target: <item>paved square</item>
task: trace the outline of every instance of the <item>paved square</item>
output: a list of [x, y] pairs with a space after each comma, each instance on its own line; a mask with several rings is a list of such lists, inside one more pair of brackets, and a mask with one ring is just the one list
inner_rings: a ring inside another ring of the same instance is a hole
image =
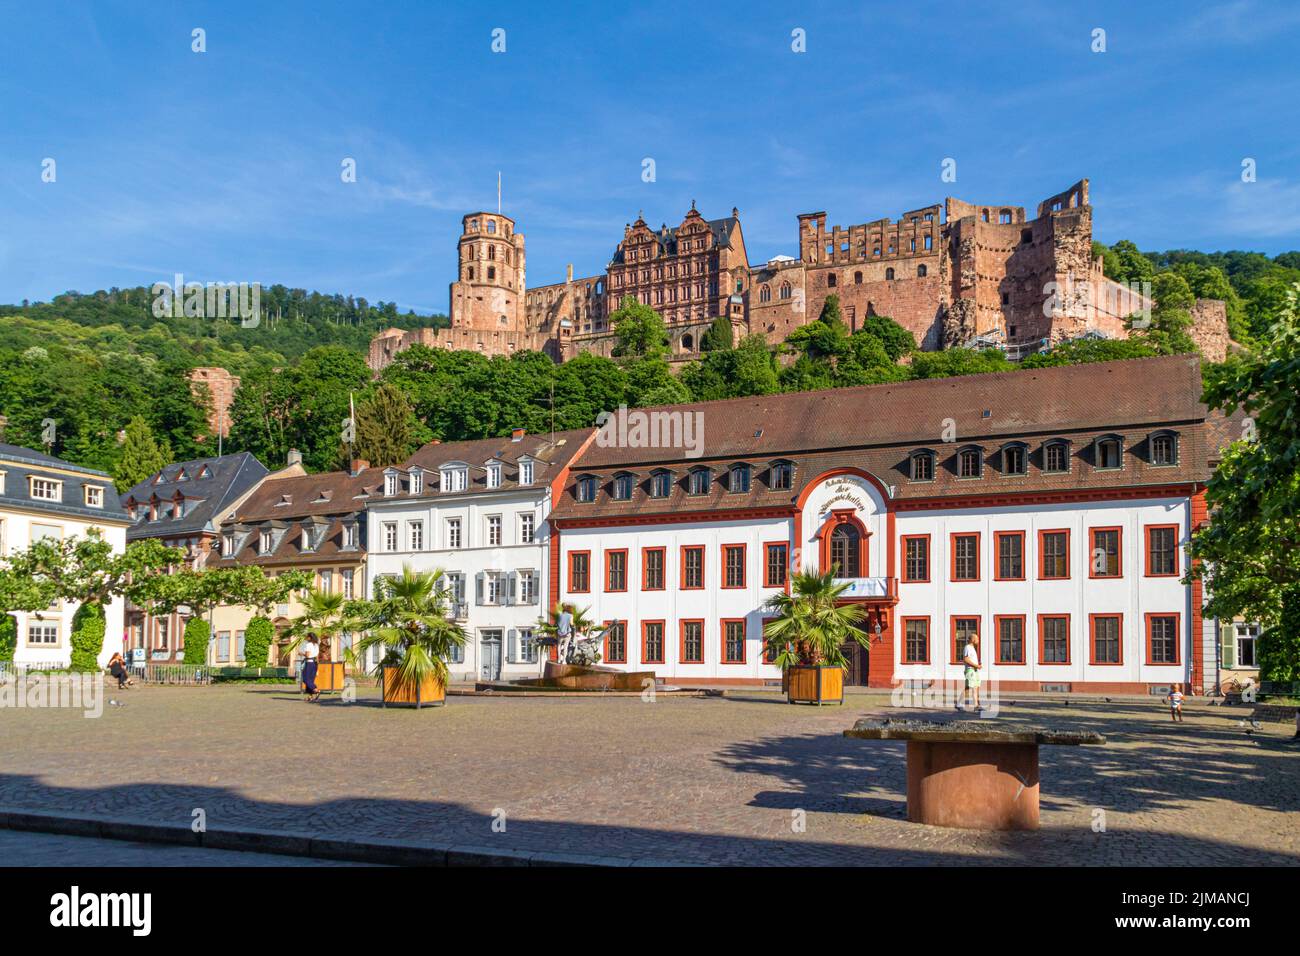
[[[1109, 737], [1107, 746], [1042, 748], [1042, 830], [1032, 833], [989, 833], [925, 827], [905, 822], [905, 745], [844, 739], [840, 733], [864, 714], [924, 716], [927, 711], [892, 709], [885, 694], [851, 695], [844, 707], [790, 706], [775, 694], [747, 693], [724, 698], [516, 699], [452, 698], [446, 707], [420, 711], [379, 708], [368, 688], [357, 703], [304, 704], [288, 687], [253, 685], [198, 688], [147, 687], [107, 694], [127, 706], [106, 706], [100, 719], [86, 719], [76, 710], [0, 710], [0, 809], [36, 809], [187, 826], [196, 807], [206, 811], [208, 826], [472, 845], [702, 864], [803, 864], [1294, 865], [1300, 861], [1300, 747], [1290, 742], [1291, 726], [1273, 723], [1250, 736], [1240, 725], [1245, 709], [1190, 705], [1186, 723], [1174, 725], [1159, 702], [1018, 701], [995, 719], [1097, 730]], [[493, 830], [504, 812], [505, 832]]]

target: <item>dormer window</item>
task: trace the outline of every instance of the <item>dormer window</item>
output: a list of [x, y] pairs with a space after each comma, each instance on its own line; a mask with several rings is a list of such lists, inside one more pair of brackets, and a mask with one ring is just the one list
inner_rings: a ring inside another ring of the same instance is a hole
[[1069, 472], [1069, 445], [1063, 440], [1054, 440], [1045, 444], [1043, 451], [1043, 472], [1059, 474]]
[[730, 492], [735, 493], [749, 492], [751, 485], [751, 470], [749, 464], [738, 463], [731, 466], [728, 479], [728, 488]]
[[345, 549], [355, 549], [357, 540], [357, 525], [349, 523], [342, 526], [342, 547]]
[[62, 502], [62, 481], [32, 476], [29, 484], [30, 496], [33, 499], [54, 502]]
[[387, 472], [384, 477], [384, 496], [395, 496], [398, 492], [399, 487], [398, 476], [395, 472]]
[[422, 470], [418, 468], [413, 468], [410, 473], [410, 494], [417, 495], [423, 493], [423, 474]]
[[270, 553], [272, 549], [273, 536], [271, 530], [264, 530], [260, 533], [259, 548], [259, 554], [266, 555]]
[[1177, 464], [1177, 436], [1172, 433], [1165, 432], [1153, 435], [1150, 441], [1150, 463], [1154, 466], [1172, 466]]
[[222, 543], [222, 557], [232, 557], [235, 552], [235, 536], [232, 532], [223, 536]]
[[534, 479], [534, 464], [532, 460], [528, 459], [524, 459], [520, 463], [519, 481], [521, 485], [527, 486], [532, 484]]
[[689, 477], [689, 493], [694, 496], [705, 495], [709, 493], [711, 485], [711, 473], [709, 469], [705, 467], [698, 467], [691, 471]]
[[630, 500], [632, 496], [633, 486], [633, 476], [629, 473], [621, 473], [615, 476], [613, 484], [613, 499], [623, 501]]
[[486, 488], [493, 489], [500, 487], [501, 483], [502, 470], [500, 463], [493, 462], [486, 465]]
[[1100, 438], [1096, 443], [1096, 467], [1100, 470], [1116, 470], [1122, 468], [1122, 444], [1120, 438], [1113, 436]]
[[174, 480], [177, 482], [183, 482], [189, 480], [189, 477], [184, 468], [181, 468]]
[[578, 479], [577, 486], [577, 497], [580, 502], [588, 503], [595, 502], [598, 488], [598, 479], [593, 476], [583, 476]]
[[982, 455], [979, 449], [969, 448], [958, 452], [958, 478], [979, 478], [982, 474]]
[[301, 551], [313, 551], [312, 542], [311, 528], [305, 527], [301, 530], [300, 545]]
[[1002, 475], [1025, 475], [1027, 471], [1027, 451], [1025, 445], [1018, 443], [1010, 443], [1002, 448]]
[[921, 450], [913, 453], [910, 458], [910, 476], [912, 481], [931, 481], [934, 477], [934, 453], [928, 450]]
[[212, 473], [207, 465], [201, 466], [197, 476], [200, 479], [210, 478]]
[[87, 507], [96, 508], [103, 508], [103, 486], [87, 485], [84, 488], [84, 502]]
[[787, 461], [777, 461], [770, 468], [770, 487], [774, 490], [788, 490], [792, 489], [794, 467], [792, 463]]
[[440, 487], [442, 492], [451, 492], [464, 491], [467, 486], [467, 467], [448, 467], [440, 470]]
[[651, 497], [656, 498], [668, 498], [671, 492], [672, 480], [672, 474], [666, 470], [661, 469], [654, 472], [651, 477], [650, 488]]

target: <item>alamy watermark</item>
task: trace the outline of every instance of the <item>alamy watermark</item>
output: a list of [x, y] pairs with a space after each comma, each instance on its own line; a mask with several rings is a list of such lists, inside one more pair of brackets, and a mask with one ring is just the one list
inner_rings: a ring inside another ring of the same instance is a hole
[[700, 458], [703, 453], [704, 431], [704, 412], [697, 410], [652, 410], [630, 409], [621, 404], [616, 412], [600, 412], [595, 421], [600, 430], [596, 437], [596, 445], [603, 448], [665, 448], [684, 449], [686, 458]]
[[82, 709], [86, 718], [102, 717], [104, 702], [104, 679], [98, 672], [75, 672], [21, 675], [0, 679], [0, 710], [13, 708], [36, 709], [61, 708]]
[[239, 318], [243, 328], [256, 328], [260, 324], [261, 312], [260, 298], [261, 290], [260, 283], [211, 283], [185, 282], [183, 274], [175, 273], [174, 283], [158, 282], [151, 287], [153, 315], [157, 318]]

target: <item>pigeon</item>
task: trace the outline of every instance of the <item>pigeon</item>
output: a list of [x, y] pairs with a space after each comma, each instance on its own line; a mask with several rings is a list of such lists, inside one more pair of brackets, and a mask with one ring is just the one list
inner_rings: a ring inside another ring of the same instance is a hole
[[1250, 720], [1250, 724], [1253, 729], [1258, 729], [1262, 726], [1260, 722], [1256, 719], [1253, 716]]
[[1070, 702], [1067, 698], [1064, 702], [1064, 706], [1068, 707], [1069, 705], [1070, 707]]
[[1111, 703], [1112, 699], [1108, 697], [1103, 698], [1106, 703]]
[[120, 702], [115, 699], [110, 699], [109, 704], [111, 706], [115, 706], [119, 707], [126, 706], [125, 702]]

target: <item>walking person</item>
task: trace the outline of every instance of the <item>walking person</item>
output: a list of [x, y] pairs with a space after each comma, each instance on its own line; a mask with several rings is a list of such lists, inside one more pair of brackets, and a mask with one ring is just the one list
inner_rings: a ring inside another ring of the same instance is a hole
[[979, 655], [979, 634], [971, 633], [963, 650], [964, 676], [964, 702], [967, 708], [958, 705], [958, 710], [967, 709], [972, 702], [977, 713], [982, 713], [982, 707], [980, 703], [979, 691], [981, 679], [980, 674], [982, 666]]
[[1171, 712], [1171, 719], [1175, 722], [1183, 722], [1183, 716], [1182, 710], [1184, 697], [1179, 684], [1174, 684], [1166, 698], [1169, 703]]
[[561, 612], [557, 618], [556, 631], [560, 644], [558, 658], [560, 663], [570, 663], [569, 658], [571, 646], [571, 640], [573, 633], [573, 620], [572, 605], [564, 604], [561, 608]]
[[118, 688], [123, 689], [128, 686], [133, 685], [134, 681], [132, 680], [124, 658], [120, 652], [115, 652], [110, 659], [107, 666], [110, 673], [118, 682]]
[[304, 688], [304, 693], [308, 702], [318, 701], [321, 695], [316, 684], [316, 676], [318, 668], [319, 640], [316, 634], [312, 633], [307, 636], [300, 649], [303, 660], [300, 671], [300, 680]]

